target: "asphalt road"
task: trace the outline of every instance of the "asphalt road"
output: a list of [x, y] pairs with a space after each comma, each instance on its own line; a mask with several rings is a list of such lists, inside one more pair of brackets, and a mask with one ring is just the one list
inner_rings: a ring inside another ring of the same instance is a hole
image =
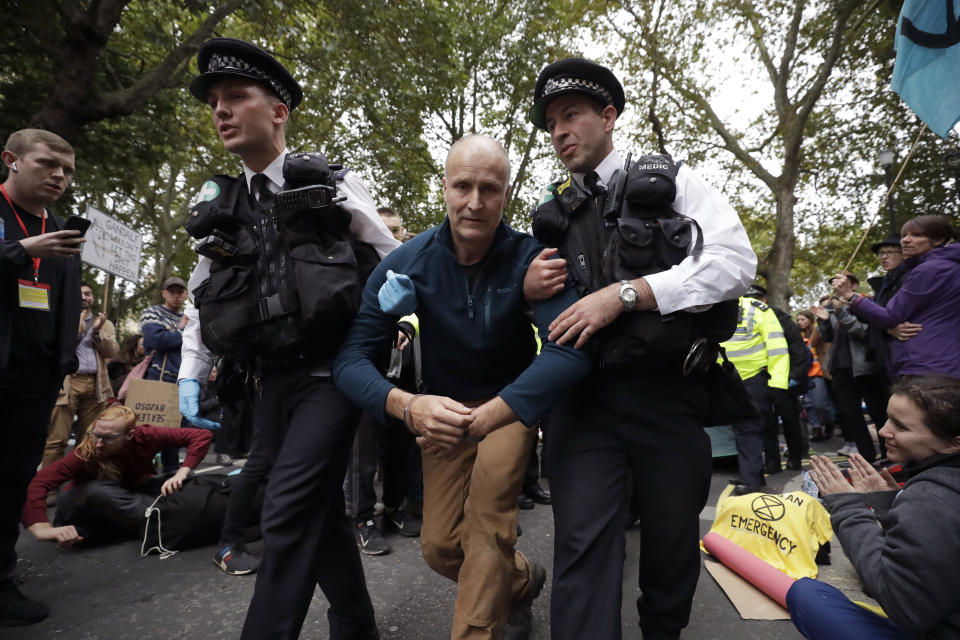
[[[25, 594], [46, 601], [53, 611], [47, 620], [32, 626], [0, 629], [0, 637], [9, 640], [41, 640], [46, 638], [132, 640], [194, 638], [238, 638], [254, 583], [253, 576], [227, 576], [212, 564], [213, 547], [182, 552], [163, 560], [155, 555], [141, 558], [139, 541], [93, 548], [68, 550], [36, 541], [25, 531], [18, 545], [20, 557], [17, 574]], [[448, 638], [456, 585], [432, 573], [419, 556], [419, 540], [390, 536], [391, 554], [362, 559], [382, 639], [440, 640]], [[689, 639], [729, 638], [767, 640], [802, 638], [789, 621], [744, 621], [705, 569], [701, 574], [689, 626], [682, 637]], [[550, 507], [538, 506], [533, 510], [519, 512], [523, 533], [517, 546], [529, 557], [550, 569], [553, 546], [553, 525]], [[622, 619], [624, 640], [642, 638], [637, 625], [637, 557], [640, 541], [639, 531], [626, 531], [628, 551], [624, 569]], [[327, 638], [326, 601], [318, 589], [303, 628], [303, 638]], [[709, 505], [713, 504], [736, 470], [735, 460], [719, 459], [715, 461]], [[534, 604], [535, 640], [549, 639], [549, 588]], [[782, 472], [767, 479], [772, 488], [799, 489], [798, 472]], [[856, 587], [838, 545], [834, 544], [834, 564], [828, 571]], [[708, 532], [714, 514], [711, 505], [701, 513], [701, 533]], [[835, 450], [842, 443], [835, 439], [818, 450]]]

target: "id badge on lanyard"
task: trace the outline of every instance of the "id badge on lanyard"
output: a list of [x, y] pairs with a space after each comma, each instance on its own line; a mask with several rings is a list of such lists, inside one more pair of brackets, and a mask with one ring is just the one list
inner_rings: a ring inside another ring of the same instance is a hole
[[18, 283], [19, 305], [21, 308], [44, 311], [50, 311], [49, 296], [51, 285], [39, 282], [35, 283], [29, 280], [18, 279]]
[[[51, 285], [38, 282], [41, 258], [32, 258], [33, 274], [33, 281], [18, 278], [18, 290], [19, 304], [21, 308], [45, 311], [50, 311], [49, 296]], [[10, 207], [25, 237], [30, 238], [29, 233], [7, 192], [4, 186], [0, 184], [0, 191]], [[41, 230], [41, 236], [46, 232], [47, 213], [45, 208], [42, 215]]]

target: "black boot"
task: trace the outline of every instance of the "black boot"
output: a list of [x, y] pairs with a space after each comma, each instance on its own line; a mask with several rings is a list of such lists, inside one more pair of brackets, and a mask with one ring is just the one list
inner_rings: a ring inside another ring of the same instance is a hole
[[45, 603], [25, 597], [15, 585], [12, 579], [8, 578], [0, 581], [0, 626], [19, 626], [37, 623], [49, 616], [49, 608]]

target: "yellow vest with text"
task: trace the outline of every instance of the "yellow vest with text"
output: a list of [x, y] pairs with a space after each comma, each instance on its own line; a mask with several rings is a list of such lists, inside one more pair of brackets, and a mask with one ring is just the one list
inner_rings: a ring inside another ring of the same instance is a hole
[[737, 326], [731, 339], [722, 343], [728, 358], [735, 366], [742, 379], [746, 380], [755, 376], [765, 369], [770, 377], [768, 385], [774, 388], [787, 389], [789, 381], [789, 358], [787, 342], [781, 325], [772, 309], [759, 300], [742, 297], [740, 301], [740, 312]]

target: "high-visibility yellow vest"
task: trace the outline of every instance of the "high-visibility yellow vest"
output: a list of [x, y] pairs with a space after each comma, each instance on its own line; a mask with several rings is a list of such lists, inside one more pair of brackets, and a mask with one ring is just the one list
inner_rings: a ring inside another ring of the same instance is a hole
[[762, 302], [752, 298], [740, 298], [740, 319], [731, 339], [722, 343], [728, 358], [734, 365], [743, 380], [751, 378], [765, 369], [770, 376], [769, 387], [787, 389], [789, 381], [789, 359], [787, 343], [782, 328], [773, 310]]
[[419, 334], [419, 319], [415, 313], [400, 318], [398, 323], [403, 323], [405, 322], [409, 324], [413, 327], [414, 333], [415, 335]]

